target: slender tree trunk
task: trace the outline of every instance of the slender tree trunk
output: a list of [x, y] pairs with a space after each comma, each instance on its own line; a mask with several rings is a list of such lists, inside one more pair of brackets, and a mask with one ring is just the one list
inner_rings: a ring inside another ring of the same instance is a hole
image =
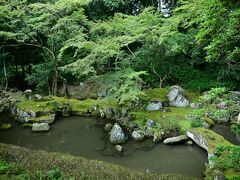
[[5, 59], [3, 59], [3, 67], [5, 80], [5, 89], [4, 90], [6, 91], [8, 87], [8, 82], [6, 68]]

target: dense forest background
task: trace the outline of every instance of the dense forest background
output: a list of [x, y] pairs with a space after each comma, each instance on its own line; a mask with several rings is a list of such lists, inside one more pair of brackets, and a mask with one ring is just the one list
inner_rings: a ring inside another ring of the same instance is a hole
[[66, 88], [68, 84], [77, 85], [81, 82], [92, 80], [104, 86], [116, 97], [121, 101], [133, 100], [142, 93], [143, 87], [163, 87], [177, 83], [185, 88], [202, 92], [213, 87], [226, 87], [231, 90], [240, 88], [240, 2], [236, 0], [178, 0], [172, 8], [172, 15], [168, 18], [164, 18], [157, 8], [155, 1], [141, 0], [140, 12], [133, 13], [135, 1], [130, 0], [8, 0], [0, 0], [0, 84], [3, 88], [16, 87], [22, 90], [30, 88], [42, 93], [55, 95], [60, 85]]

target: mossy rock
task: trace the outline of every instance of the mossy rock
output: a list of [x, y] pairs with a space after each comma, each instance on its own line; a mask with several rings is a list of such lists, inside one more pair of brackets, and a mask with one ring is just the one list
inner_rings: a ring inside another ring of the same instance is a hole
[[11, 124], [1, 124], [0, 126], [0, 130], [7, 130], [13, 127], [12, 126]]
[[234, 145], [229, 142], [228, 141], [224, 139], [224, 137], [214, 132], [214, 131], [203, 128], [191, 128], [193, 129], [189, 129], [186, 134], [187, 134], [187, 136], [197, 143], [197, 144], [203, 148], [208, 151], [209, 154], [213, 154], [217, 145], [234, 146]]

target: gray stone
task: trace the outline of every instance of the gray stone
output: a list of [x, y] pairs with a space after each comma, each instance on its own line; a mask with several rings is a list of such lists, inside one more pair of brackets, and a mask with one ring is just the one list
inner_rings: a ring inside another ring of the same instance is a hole
[[154, 127], [156, 124], [154, 120], [148, 119], [147, 118], [146, 125], [149, 129], [150, 128]]
[[62, 110], [62, 116], [65, 117], [69, 117], [71, 115], [71, 111], [70, 107], [63, 107]]
[[191, 103], [190, 106], [192, 109], [199, 109], [200, 107], [200, 103]]
[[80, 91], [83, 91], [85, 88], [85, 84], [81, 82], [80, 81], [79, 87]]
[[33, 123], [32, 126], [32, 131], [36, 132], [45, 131], [49, 131], [49, 127], [50, 128], [48, 124], [49, 123]]
[[133, 131], [131, 135], [134, 140], [137, 141], [142, 141], [144, 138], [145, 132], [141, 130], [136, 130], [134, 131]]
[[28, 89], [24, 91], [25, 98], [30, 99], [31, 99], [32, 94], [32, 90], [30, 89]]
[[145, 137], [149, 137], [147, 138], [153, 137], [154, 133], [152, 128], [149, 127], [145, 129]]
[[112, 109], [113, 108], [107, 108], [105, 114], [107, 119], [111, 119], [114, 115], [114, 113]]
[[106, 132], [110, 132], [113, 126], [111, 123], [107, 123], [104, 128], [104, 129]]
[[158, 142], [162, 141], [163, 137], [163, 132], [155, 132], [153, 136], [153, 141], [154, 143], [158, 143]]
[[162, 107], [162, 102], [158, 101], [150, 101], [147, 106], [146, 109], [147, 111], [151, 111], [160, 110], [163, 106]]
[[97, 92], [97, 96], [100, 97], [105, 98], [107, 95], [107, 90], [105, 89], [101, 89]]
[[110, 133], [110, 142], [113, 144], [120, 144], [125, 143], [126, 137], [121, 127], [116, 123], [115, 123]]
[[180, 136], [173, 137], [165, 139], [163, 142], [165, 144], [169, 144], [183, 141], [189, 139], [188, 136], [184, 135], [180, 135]]
[[169, 103], [170, 106], [181, 107], [185, 107], [189, 105], [189, 102], [183, 94], [183, 89], [181, 87], [177, 86], [172, 86], [169, 91], [167, 95], [167, 96]]
[[41, 95], [37, 94], [36, 93], [33, 97], [34, 100], [37, 101], [41, 101], [43, 99]]
[[123, 147], [120, 145], [116, 145], [115, 148], [116, 151], [120, 153], [123, 151]]

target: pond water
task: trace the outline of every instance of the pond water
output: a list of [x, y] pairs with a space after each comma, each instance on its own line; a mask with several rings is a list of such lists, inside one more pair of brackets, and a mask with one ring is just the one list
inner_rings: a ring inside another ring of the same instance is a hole
[[231, 126], [227, 124], [217, 124], [213, 126], [212, 130], [217, 133], [221, 135], [227, 140], [232, 143], [236, 145], [240, 145], [240, 139], [235, 133], [231, 131]]
[[114, 146], [109, 143], [106, 132], [104, 132], [103, 127], [102, 120], [97, 120], [93, 118], [79, 117], [70, 117], [68, 118], [60, 118], [51, 126], [51, 130], [49, 132], [39, 133], [34, 133], [28, 128], [22, 128], [19, 124], [12, 122], [13, 128], [7, 131], [0, 131], [0, 142], [17, 145], [33, 149], [47, 150], [53, 152], [62, 152], [91, 159], [95, 159], [120, 165], [140, 171], [159, 173], [176, 173], [202, 178], [205, 167], [205, 163], [207, 163], [207, 152], [194, 144], [192, 145], [186, 145], [182, 144], [174, 145], [153, 144], [151, 140], [146, 140], [142, 142], [134, 142], [130, 140], [129, 142], [123, 145], [124, 151], [121, 155], [114, 151]]

